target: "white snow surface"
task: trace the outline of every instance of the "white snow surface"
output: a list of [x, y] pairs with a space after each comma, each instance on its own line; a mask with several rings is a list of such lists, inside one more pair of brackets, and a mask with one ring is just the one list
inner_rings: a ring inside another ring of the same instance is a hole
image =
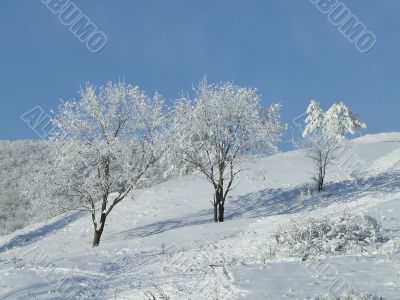
[[[34, 225], [0, 238], [0, 299], [151, 299], [150, 292], [158, 299], [314, 299], [335, 292], [335, 282], [341, 282], [349, 289], [355, 289], [387, 299], [400, 299], [400, 165], [400, 133], [384, 133], [360, 137], [349, 142], [349, 152], [366, 166], [362, 173], [340, 164], [328, 167], [326, 190], [321, 194], [307, 196], [302, 193], [312, 174], [312, 164], [301, 150], [282, 153], [243, 164], [245, 168], [226, 202], [226, 222], [218, 224], [212, 223], [212, 186], [199, 175], [185, 176], [133, 193], [112, 211], [107, 221], [100, 246], [91, 248], [93, 230], [90, 216], [85, 213], [72, 213], [60, 216], [43, 223]], [[274, 242], [273, 234], [278, 228], [288, 226], [294, 220], [298, 221], [325, 216], [339, 216], [345, 213], [353, 214], [364, 213], [375, 217], [384, 229], [384, 240], [369, 252], [313, 257], [304, 261], [300, 258], [271, 257], [271, 246]]]

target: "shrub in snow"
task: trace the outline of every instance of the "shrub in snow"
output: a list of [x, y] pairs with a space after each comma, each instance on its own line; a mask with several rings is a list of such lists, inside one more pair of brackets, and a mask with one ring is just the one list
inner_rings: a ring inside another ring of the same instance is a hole
[[305, 184], [305, 185], [301, 187], [301, 196], [306, 197], [314, 195], [317, 191], [317, 190], [314, 185], [310, 184]]
[[170, 298], [161, 288], [157, 287], [156, 286], [155, 291], [147, 291], [143, 292], [144, 295], [146, 300], [169, 300]]
[[366, 215], [359, 215], [355, 216], [347, 215], [333, 218], [311, 219], [304, 222], [296, 222], [292, 224], [290, 228], [280, 230], [274, 235], [277, 245], [277, 253], [306, 258], [310, 255], [331, 254], [336, 254], [352, 252], [360, 252], [364, 251], [377, 242], [381, 236], [381, 228], [377, 221], [373, 217]]
[[316, 298], [315, 300], [383, 300], [383, 298], [378, 296], [361, 292], [353, 291], [344, 294], [338, 297], [339, 296], [329, 295], [325, 295], [321, 297]]

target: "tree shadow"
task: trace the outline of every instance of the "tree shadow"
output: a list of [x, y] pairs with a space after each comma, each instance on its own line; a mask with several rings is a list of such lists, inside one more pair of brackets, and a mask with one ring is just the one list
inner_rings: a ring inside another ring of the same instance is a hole
[[325, 207], [335, 203], [348, 203], [362, 196], [366, 196], [374, 194], [400, 192], [400, 170], [392, 170], [382, 173], [376, 176], [364, 178], [361, 177], [327, 184], [323, 193], [317, 193], [311, 196], [302, 196], [302, 186], [298, 186], [288, 189], [266, 189], [255, 193], [251, 193], [231, 200], [226, 217], [227, 220], [231, 219], [240, 218], [244, 216], [251, 218], [256, 218], [274, 215], [289, 214], [297, 213]]
[[6, 242], [0, 245], [0, 254], [12, 248], [16, 247], [20, 247], [32, 244], [39, 239], [47, 236], [53, 232], [61, 229], [80, 218], [83, 212], [76, 212], [74, 213], [65, 215], [60, 219], [54, 221], [48, 224], [46, 224], [32, 231], [23, 234], [17, 235], [12, 238]]
[[181, 218], [177, 219], [176, 218], [163, 221], [156, 222], [137, 227], [131, 230], [124, 231], [120, 233], [126, 234], [128, 238], [137, 237], [145, 237], [155, 235], [167, 231], [184, 227], [206, 224], [214, 222], [212, 218], [213, 214], [213, 209], [208, 209], [202, 210], [198, 213], [190, 214]]
[[[291, 214], [312, 210], [325, 207], [335, 203], [348, 203], [362, 196], [383, 193], [400, 192], [400, 170], [391, 170], [372, 177], [365, 178], [361, 177], [327, 184], [324, 191], [310, 196], [302, 196], [303, 186], [297, 186], [288, 189], [278, 188], [270, 188], [236, 197], [230, 197], [227, 201], [225, 211], [226, 212], [225, 219], [227, 221], [245, 217], [250, 218], [257, 218], [266, 217], [274, 215]], [[176, 219], [176, 218], [144, 225], [124, 232], [128, 238], [135, 237], [145, 237], [184, 227], [212, 223], [213, 213], [212, 208], [205, 210]]]

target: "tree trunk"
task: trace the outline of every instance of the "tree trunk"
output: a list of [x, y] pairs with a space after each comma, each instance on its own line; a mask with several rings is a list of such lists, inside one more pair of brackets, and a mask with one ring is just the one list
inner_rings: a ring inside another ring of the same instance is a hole
[[97, 229], [97, 225], [94, 232], [93, 247], [95, 247], [99, 246], [101, 237], [104, 229], [106, 218], [106, 214], [104, 213], [102, 213], [100, 221], [100, 228]]
[[[216, 223], [221, 222], [221, 208], [222, 210], [222, 215], [223, 213], [223, 187], [221, 186], [217, 186], [215, 191], [214, 206], [214, 222]], [[222, 220], [223, 222], [223, 217]]]
[[102, 233], [103, 233], [103, 228], [102, 228], [98, 230], [95, 230], [94, 235], [93, 243], [93, 247], [95, 247], [99, 246]]
[[214, 204], [214, 222], [217, 223], [218, 221], [218, 205], [216, 201]]
[[319, 170], [317, 186], [318, 192], [321, 192], [323, 190], [324, 180], [324, 170], [322, 166], [320, 168], [319, 166]]
[[224, 205], [222, 201], [219, 206], [219, 211], [218, 222], [224, 222]]
[[324, 179], [323, 175], [321, 175], [319, 176], [318, 185], [318, 190], [320, 193], [323, 189], [324, 183]]

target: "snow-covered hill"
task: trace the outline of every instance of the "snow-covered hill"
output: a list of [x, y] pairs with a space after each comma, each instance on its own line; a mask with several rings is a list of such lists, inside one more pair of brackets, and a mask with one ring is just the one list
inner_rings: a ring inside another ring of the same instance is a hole
[[[91, 248], [92, 224], [88, 214], [78, 213], [61, 216], [45, 223], [32, 226], [0, 238], [0, 299], [147, 299], [174, 299], [314, 299], [334, 291], [338, 283], [344, 283], [348, 290], [356, 289], [388, 299], [400, 299], [400, 142], [400, 133], [385, 133], [366, 136], [350, 141], [335, 165], [328, 170], [326, 191], [318, 195], [308, 195], [304, 192], [312, 174], [312, 165], [301, 150], [283, 153], [248, 163], [226, 204], [226, 223], [212, 224], [212, 189], [202, 177], [194, 175], [176, 179], [133, 194], [110, 213], [100, 248]], [[271, 251], [276, 230], [289, 226], [291, 222], [326, 216], [339, 216], [345, 213], [356, 214], [366, 213], [376, 218], [384, 229], [384, 239], [368, 252], [305, 259], [292, 257], [273, 257]]]

